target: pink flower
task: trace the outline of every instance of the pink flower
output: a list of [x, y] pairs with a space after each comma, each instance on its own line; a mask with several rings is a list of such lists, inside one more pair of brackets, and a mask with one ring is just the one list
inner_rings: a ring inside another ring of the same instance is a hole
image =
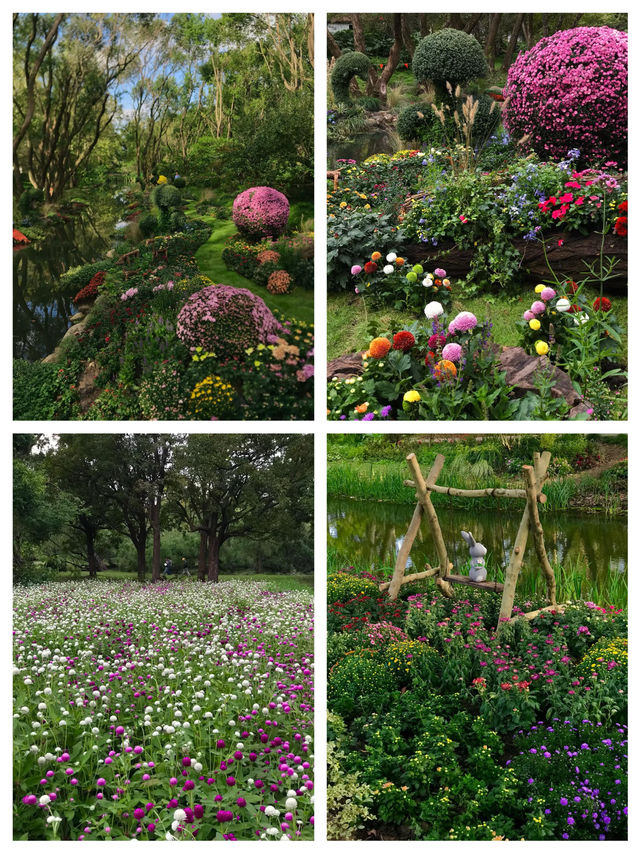
[[556, 296], [556, 292], [553, 288], [549, 287], [545, 287], [540, 294], [541, 300], [548, 301]]
[[354, 277], [355, 276], [362, 272], [362, 268], [360, 265], [356, 264], [351, 267], [351, 273]]
[[455, 343], [450, 343], [445, 345], [442, 351], [442, 358], [450, 361], [455, 362], [459, 361], [462, 356], [462, 348], [459, 344]]
[[526, 310], [523, 314], [523, 319], [527, 321], [533, 320], [535, 316], [534, 313], [530, 310]]
[[545, 303], [536, 299], [531, 306], [530, 310], [534, 315], [538, 315], [544, 313], [546, 309]]

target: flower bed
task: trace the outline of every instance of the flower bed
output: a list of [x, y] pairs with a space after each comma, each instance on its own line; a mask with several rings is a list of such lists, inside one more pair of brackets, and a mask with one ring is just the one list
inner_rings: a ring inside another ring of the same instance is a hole
[[[328, 695], [330, 712], [330, 756], [341, 778], [348, 778], [353, 818], [346, 827], [338, 803], [328, 816], [330, 837], [358, 837], [358, 822], [367, 835], [383, 828], [385, 836], [432, 840], [602, 840], [627, 838], [627, 723], [626, 615], [618, 609], [578, 601], [561, 612], [543, 612], [531, 621], [518, 619], [495, 632], [500, 597], [478, 591], [448, 599], [414, 583], [393, 603], [378, 592], [375, 579], [345, 571], [329, 577]], [[514, 616], [539, 604], [520, 601]]]
[[15, 837], [33, 840], [198, 840], [309, 839], [313, 838], [313, 614], [311, 598], [305, 593], [277, 592], [245, 580], [208, 587], [193, 583], [146, 586], [100, 582], [89, 590], [85, 583], [60, 583], [16, 590], [14, 631], [15, 727]]
[[[211, 228], [198, 220], [184, 220], [179, 231], [159, 235], [135, 244], [117, 238], [111, 258], [68, 272], [60, 283], [71, 292], [79, 289], [75, 300], [92, 303], [83, 321], [69, 331], [53, 357], [59, 369], [57, 390], [68, 375], [69, 387], [52, 399], [33, 398], [29, 405], [28, 385], [36, 367], [16, 371], [17, 416], [30, 419], [58, 417], [93, 419], [302, 419], [310, 417], [313, 409], [313, 328], [290, 317], [274, 316], [262, 299], [245, 289], [230, 287], [201, 275], [193, 254], [209, 239]], [[299, 239], [283, 239], [283, 254], [295, 255], [312, 272], [313, 264]], [[270, 292], [285, 293], [292, 284], [284, 271], [272, 281]], [[156, 190], [180, 192], [174, 185], [161, 185]], [[272, 268], [263, 282], [267, 286]]]

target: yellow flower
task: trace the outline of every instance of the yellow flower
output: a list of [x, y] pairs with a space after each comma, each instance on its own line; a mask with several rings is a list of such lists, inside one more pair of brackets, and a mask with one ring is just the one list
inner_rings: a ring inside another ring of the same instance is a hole
[[347, 207], [347, 203], [344, 201], [339, 204], [340, 208], [345, 208]]
[[410, 390], [404, 394], [403, 401], [408, 403], [412, 403], [420, 401], [421, 397], [419, 393], [415, 390]]
[[539, 320], [534, 318], [529, 321], [529, 325], [532, 330], [539, 330], [541, 326], [541, 324]]
[[540, 293], [545, 289], [546, 285], [542, 284], [538, 284], [535, 288], [535, 292], [539, 294]]
[[544, 355], [548, 353], [549, 349], [548, 345], [545, 341], [539, 340], [535, 342], [535, 348], [538, 355]]

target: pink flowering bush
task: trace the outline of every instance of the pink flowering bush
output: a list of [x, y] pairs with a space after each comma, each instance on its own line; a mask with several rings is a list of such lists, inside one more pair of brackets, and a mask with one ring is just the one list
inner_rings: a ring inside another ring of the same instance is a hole
[[529, 134], [529, 144], [541, 157], [565, 158], [570, 149], [579, 148], [582, 158], [588, 162], [599, 160], [626, 163], [628, 98], [627, 33], [607, 27], [577, 27], [542, 39], [530, 50], [519, 55], [509, 70], [506, 91], [508, 96], [503, 115], [504, 125], [515, 139]]
[[245, 289], [222, 285], [210, 285], [190, 296], [178, 314], [176, 333], [183, 344], [191, 349], [214, 353], [222, 363], [237, 359], [243, 359], [246, 349], [261, 344], [266, 344], [270, 336], [277, 336], [282, 327], [262, 299]]
[[235, 199], [233, 203], [232, 215], [234, 223], [240, 232], [251, 237], [277, 236], [283, 232], [287, 225], [289, 214], [289, 202], [283, 194], [270, 187], [252, 187], [239, 194]]

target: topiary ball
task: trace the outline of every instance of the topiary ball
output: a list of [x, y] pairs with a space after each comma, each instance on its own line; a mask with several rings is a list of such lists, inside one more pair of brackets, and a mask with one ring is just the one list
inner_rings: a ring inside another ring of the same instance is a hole
[[412, 67], [413, 74], [420, 83], [432, 82], [441, 93], [448, 82], [455, 91], [456, 85], [463, 85], [476, 78], [485, 76], [489, 70], [481, 45], [475, 37], [460, 30], [449, 28], [444, 28], [422, 39], [415, 49]]
[[289, 215], [289, 203], [286, 197], [278, 191], [270, 187], [252, 187], [239, 194], [233, 202], [232, 215], [233, 221], [240, 232], [252, 237], [276, 236], [282, 233], [286, 227]]
[[189, 297], [177, 316], [176, 335], [191, 351], [199, 348], [216, 356], [222, 363], [243, 358], [247, 349], [262, 343], [267, 343], [270, 335], [279, 335], [282, 327], [262, 299], [245, 289], [222, 285], [213, 285], [205, 287]]
[[351, 81], [354, 76], [358, 76], [362, 78], [366, 78], [371, 64], [369, 58], [365, 55], [356, 51], [349, 51], [344, 53], [336, 60], [331, 76], [331, 85], [335, 99], [338, 104], [349, 104], [351, 100], [349, 92], [349, 86]]
[[627, 52], [627, 33], [608, 27], [577, 27], [542, 39], [530, 50], [519, 55], [508, 71], [503, 123], [513, 138], [529, 135], [528, 145], [542, 158], [565, 158], [570, 149], [579, 149], [583, 162], [612, 160], [624, 166], [627, 160], [628, 73]]
[[427, 140], [436, 145], [442, 139], [442, 126], [439, 119], [429, 104], [415, 104], [407, 107], [400, 113], [396, 127], [398, 133], [404, 142], [423, 141]]
[[181, 195], [179, 189], [175, 186], [164, 183], [159, 185], [153, 190], [152, 197], [152, 202], [162, 211], [166, 211], [179, 205], [181, 201]]

